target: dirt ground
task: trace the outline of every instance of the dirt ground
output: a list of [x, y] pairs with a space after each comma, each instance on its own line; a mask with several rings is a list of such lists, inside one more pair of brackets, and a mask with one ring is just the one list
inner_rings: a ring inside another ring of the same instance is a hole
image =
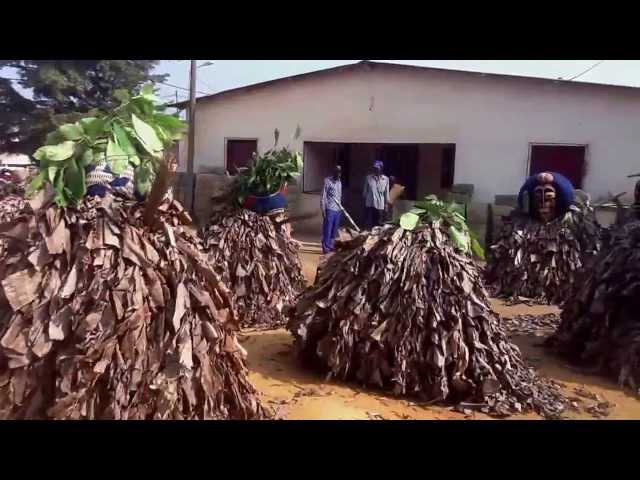
[[[491, 419], [482, 413], [461, 414], [445, 406], [422, 405], [351, 384], [326, 381], [324, 377], [306, 371], [301, 368], [291, 354], [292, 338], [285, 329], [267, 331], [243, 331], [240, 340], [248, 352], [249, 379], [259, 391], [264, 402], [276, 411], [278, 418], [296, 420], [431, 419]], [[592, 419], [596, 418], [584, 409], [595, 402], [577, 396], [573, 389], [579, 388], [590, 392], [615, 405], [606, 419], [640, 419], [640, 398], [603, 377], [585, 373], [552, 356], [539, 345], [543, 339], [532, 335], [512, 337], [528, 361], [543, 375], [563, 383], [566, 387], [566, 393], [578, 400], [578, 411], [569, 410], [564, 415], [569, 419]], [[498, 300], [493, 300], [494, 308], [503, 317], [510, 317], [521, 314], [541, 314], [559, 312], [555, 307], [517, 305], [508, 307]], [[308, 281], [313, 281], [318, 258], [316, 254], [302, 253], [303, 270]], [[535, 413], [510, 417], [510, 419], [541, 419]]]

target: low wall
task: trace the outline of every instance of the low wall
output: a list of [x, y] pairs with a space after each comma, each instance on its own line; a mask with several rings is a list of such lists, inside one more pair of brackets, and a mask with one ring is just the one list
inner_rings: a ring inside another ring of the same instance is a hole
[[[322, 229], [322, 219], [320, 209], [320, 194], [307, 194], [301, 193], [299, 186], [295, 183], [289, 186], [289, 212], [292, 219], [292, 225], [295, 237], [308, 241], [320, 241]], [[196, 175], [194, 201], [194, 215], [198, 224], [202, 226], [206, 225], [211, 215], [212, 197], [222, 194], [234, 179], [224, 174], [210, 173], [200, 173]], [[486, 203], [472, 203], [469, 209], [469, 225], [478, 235], [483, 242], [486, 226]], [[393, 217], [396, 221], [401, 214], [413, 207], [413, 201], [399, 200], [393, 209]], [[343, 219], [343, 224], [347, 226], [347, 221]], [[496, 214], [498, 209], [493, 209]], [[352, 213], [357, 216], [357, 211]]]
[[[298, 239], [314, 242], [319, 242], [321, 237], [322, 221], [319, 202], [320, 198], [319, 194], [307, 194], [301, 193], [298, 184], [289, 185], [289, 208], [294, 234]], [[210, 173], [198, 173], [196, 178], [194, 214], [199, 225], [204, 226], [209, 220], [211, 213], [211, 197], [222, 194], [231, 182], [233, 178], [226, 175]], [[468, 207], [468, 224], [475, 233], [484, 247], [487, 226], [487, 209], [488, 203], [480, 202], [471, 202]], [[599, 222], [604, 226], [610, 226], [615, 220], [616, 210], [611, 208], [602, 207], [595, 210]], [[508, 215], [513, 207], [493, 204], [494, 234], [498, 232], [502, 222], [502, 216]], [[396, 221], [401, 214], [413, 207], [413, 201], [399, 200], [393, 209], [393, 217]], [[343, 219], [343, 224], [347, 226], [347, 221]]]

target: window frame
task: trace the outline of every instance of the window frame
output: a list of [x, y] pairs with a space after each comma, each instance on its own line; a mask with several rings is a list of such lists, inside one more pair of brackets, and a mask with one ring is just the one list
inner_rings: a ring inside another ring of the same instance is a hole
[[259, 151], [259, 139], [254, 137], [224, 137], [224, 167], [227, 172], [230, 172], [228, 166], [228, 147], [229, 141], [254, 141], [256, 144], [256, 155]]
[[587, 174], [590, 157], [590, 149], [588, 143], [572, 143], [550, 142], [528, 142], [528, 152], [524, 175], [525, 181], [530, 175], [531, 163], [533, 147], [538, 146], [554, 146], [577, 147], [583, 147], [585, 151], [584, 154], [583, 168], [581, 182], [584, 189], [585, 181]]

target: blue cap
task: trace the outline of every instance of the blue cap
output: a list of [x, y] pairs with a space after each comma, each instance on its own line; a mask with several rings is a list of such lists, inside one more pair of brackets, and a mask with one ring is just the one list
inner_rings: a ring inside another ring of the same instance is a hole
[[378, 168], [383, 169], [383, 162], [379, 160], [375, 160], [377, 161], [374, 161], [373, 166], [374, 168]]

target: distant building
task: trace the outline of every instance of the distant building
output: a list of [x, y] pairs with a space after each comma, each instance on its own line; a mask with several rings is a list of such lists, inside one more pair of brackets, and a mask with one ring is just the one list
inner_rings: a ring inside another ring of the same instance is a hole
[[[324, 176], [328, 175], [336, 162], [343, 166], [345, 206], [357, 218], [361, 217], [360, 192], [364, 178], [375, 157], [385, 161], [385, 172], [406, 186], [405, 197], [410, 200], [432, 193], [441, 194], [450, 190], [453, 184], [473, 184], [474, 211], [481, 216], [495, 195], [516, 193], [527, 176], [542, 170], [555, 170], [565, 175], [595, 198], [606, 196], [608, 192], [632, 191], [627, 175], [637, 171], [640, 140], [640, 88], [459, 71], [373, 62], [359, 63], [266, 82], [198, 98], [196, 118], [195, 172], [224, 167], [230, 171], [247, 164], [253, 151], [264, 151], [273, 146], [273, 130], [279, 128], [281, 145], [287, 143], [303, 152], [304, 168], [301, 185], [304, 209], [317, 208], [318, 196]], [[179, 147], [180, 165], [186, 165], [186, 140]], [[299, 124], [303, 133], [296, 143], [291, 140]], [[319, 231], [319, 215], [310, 227]]]
[[26, 155], [20, 154], [13, 154], [5, 153], [0, 155], [0, 167], [6, 167], [10, 168], [17, 167], [25, 167], [33, 164], [32, 163], [30, 157]]

